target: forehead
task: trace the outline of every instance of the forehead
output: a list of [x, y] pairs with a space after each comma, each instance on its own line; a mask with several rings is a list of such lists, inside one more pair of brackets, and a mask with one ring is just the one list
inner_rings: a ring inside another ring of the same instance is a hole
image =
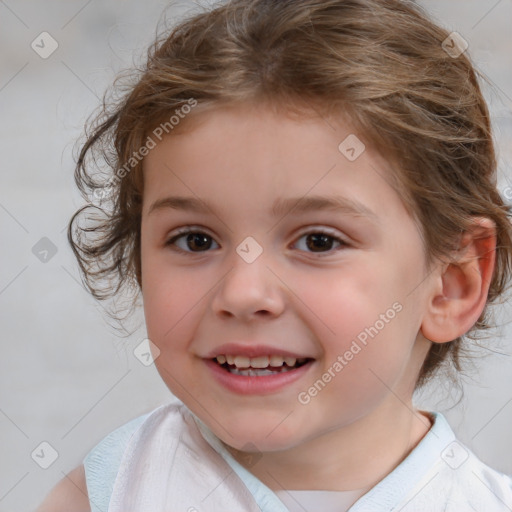
[[[299, 117], [286, 115], [273, 109], [251, 105], [238, 105], [194, 112], [192, 122], [186, 119], [180, 131], [164, 137], [144, 159], [144, 215], [155, 209], [158, 200], [163, 205], [168, 196], [186, 196], [190, 199], [186, 205], [182, 200], [180, 207], [198, 210], [207, 203], [220, 208], [237, 207], [246, 211], [264, 208], [274, 214], [290, 207], [293, 198], [303, 198], [302, 205], [309, 210], [322, 206], [322, 199], [330, 198], [331, 202], [344, 199], [347, 213], [350, 209], [378, 218], [393, 213], [398, 216], [405, 208], [391, 183], [393, 167], [371, 147], [362, 135], [356, 135], [350, 123], [341, 116], [328, 118], [317, 115]], [[171, 208], [178, 203], [167, 201], [167, 206]]]

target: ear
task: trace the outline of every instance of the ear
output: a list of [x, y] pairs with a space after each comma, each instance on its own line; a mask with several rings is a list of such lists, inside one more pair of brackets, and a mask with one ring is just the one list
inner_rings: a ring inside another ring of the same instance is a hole
[[486, 218], [476, 217], [471, 228], [462, 234], [460, 244], [460, 249], [454, 254], [452, 262], [445, 264], [434, 281], [434, 287], [428, 303], [428, 308], [421, 325], [421, 331], [424, 337], [434, 342], [441, 343], [453, 340], [469, 331], [478, 319], [486, 304], [489, 288], [495, 265], [496, 233], [494, 221]]

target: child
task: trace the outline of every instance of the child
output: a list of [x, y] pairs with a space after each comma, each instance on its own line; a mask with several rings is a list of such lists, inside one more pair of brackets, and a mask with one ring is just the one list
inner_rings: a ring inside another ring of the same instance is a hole
[[[437, 27], [415, 3], [396, 0], [233, 0], [183, 22], [169, 36], [156, 42], [137, 84], [95, 126], [81, 152], [75, 175], [79, 188], [95, 204], [77, 212], [70, 223], [69, 237], [89, 289], [99, 299], [134, 284], [142, 294], [147, 331], [157, 370], [180, 404], [167, 404], [109, 434], [52, 493], [39, 510], [108, 512], [307, 511], [341, 512], [402, 511], [494, 512], [512, 510], [512, 479], [486, 466], [458, 440], [441, 413], [418, 410], [412, 404], [413, 391], [429, 381], [443, 363], [457, 367], [471, 336], [488, 327], [489, 305], [504, 294], [510, 275], [512, 240], [509, 213], [496, 188], [496, 164], [487, 109], [461, 37]], [[81, 229], [73, 222], [91, 207], [103, 209], [105, 217]], [[92, 156], [102, 156], [112, 169], [107, 182], [95, 179]]]

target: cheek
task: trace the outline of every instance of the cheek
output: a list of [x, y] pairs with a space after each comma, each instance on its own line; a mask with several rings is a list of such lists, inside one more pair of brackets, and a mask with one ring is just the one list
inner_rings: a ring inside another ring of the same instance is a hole
[[[366, 414], [381, 403], [389, 394], [391, 389], [395, 389], [410, 361], [410, 346], [404, 336], [404, 327], [398, 315], [380, 330], [374, 331], [371, 323], [361, 330], [358, 326], [353, 326], [351, 331], [365, 336], [344, 335], [340, 330], [337, 337], [332, 337], [328, 352], [322, 366], [322, 377], [310, 383], [311, 388], [303, 389], [305, 393], [314, 392], [318, 389], [318, 407], [327, 408], [325, 417], [334, 422], [345, 421], [349, 423]], [[326, 384], [318, 384], [319, 379]]]
[[215, 291], [215, 286], [218, 281], [218, 276], [207, 269], [200, 271], [195, 267], [178, 267], [171, 265], [164, 254], [147, 258], [143, 263], [143, 282], [142, 291], [145, 321], [148, 337], [162, 352], [156, 363], [164, 364], [167, 369], [179, 370], [176, 366], [181, 356], [188, 350], [188, 346], [193, 340], [212, 295]]
[[375, 270], [375, 263], [366, 265], [364, 261], [360, 261], [358, 265], [351, 265], [328, 272], [320, 272], [308, 275], [304, 273], [294, 279], [294, 291], [301, 300], [303, 311], [309, 311], [308, 318], [318, 326], [318, 334], [330, 344], [341, 350], [361, 333], [364, 339], [364, 329], [378, 322], [378, 327], [381, 327], [380, 315], [384, 314], [386, 320], [393, 319], [396, 313], [392, 306], [400, 297], [398, 281], [388, 278], [389, 274], [380, 268]]
[[303, 278], [297, 280], [297, 294], [303, 302], [302, 309], [304, 313], [306, 324], [314, 326], [314, 334], [323, 347], [323, 371], [335, 374], [336, 387], [341, 386], [355, 398], [372, 393], [376, 387], [382, 387], [379, 377], [385, 382], [396, 379], [408, 359], [415, 337], [411, 327], [407, 321], [405, 308], [399, 300], [402, 294], [400, 280], [389, 278], [389, 273], [353, 267], [347, 271], [341, 270], [334, 275]]
[[193, 277], [188, 279], [187, 274], [177, 271], [164, 262], [163, 258], [149, 257], [142, 263], [142, 294], [144, 306], [144, 313], [149, 337], [157, 343], [163, 341], [163, 337], [173, 332], [179, 323], [200, 299], [204, 292]]

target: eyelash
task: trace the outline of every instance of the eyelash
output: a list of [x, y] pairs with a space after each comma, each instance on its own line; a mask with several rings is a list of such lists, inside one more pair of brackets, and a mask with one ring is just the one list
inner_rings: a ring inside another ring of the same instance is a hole
[[[210, 251], [191, 251], [182, 249], [176, 246], [175, 242], [186, 235], [193, 234], [202, 234], [214, 240], [209, 234], [199, 229], [192, 229], [190, 227], [180, 229], [170, 238], [165, 242], [165, 246], [172, 248], [173, 251], [189, 254], [193, 254], [197, 255], [203, 253]], [[300, 233], [298, 240], [306, 236], [314, 234], [327, 236], [331, 239], [340, 244], [339, 247], [323, 252], [304, 251], [313, 254], [314, 254], [320, 257], [329, 255], [336, 251], [349, 246], [349, 245], [346, 241], [339, 237], [334, 235], [331, 231], [324, 228], [319, 228]]]

